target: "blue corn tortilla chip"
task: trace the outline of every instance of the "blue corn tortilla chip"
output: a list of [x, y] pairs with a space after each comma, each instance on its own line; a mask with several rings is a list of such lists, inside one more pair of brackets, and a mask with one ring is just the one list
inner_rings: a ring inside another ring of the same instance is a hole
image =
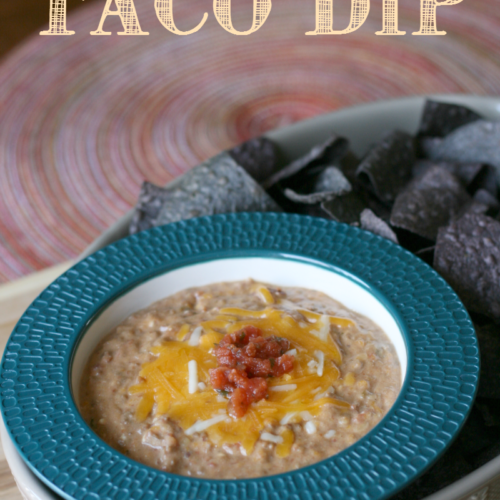
[[316, 146], [305, 155], [299, 158], [274, 174], [261, 183], [264, 189], [268, 190], [278, 183], [294, 176], [298, 173], [304, 170], [309, 170], [318, 167], [322, 167], [336, 164], [347, 154], [349, 145], [347, 139], [336, 136], [332, 136], [320, 145]]
[[458, 105], [439, 102], [431, 100], [427, 100], [424, 106], [418, 133], [419, 136], [444, 137], [454, 130], [464, 125], [481, 119], [482, 117], [473, 111], [466, 107]]
[[153, 227], [195, 217], [222, 213], [235, 212], [269, 211], [278, 212], [283, 211], [276, 203], [242, 167], [238, 165], [232, 157], [226, 153], [222, 153], [191, 170], [177, 180], [173, 185], [163, 188], [147, 183], [143, 185], [130, 228], [130, 234]]
[[447, 225], [452, 218], [457, 216], [462, 207], [471, 199], [459, 179], [441, 166], [433, 165], [424, 175], [413, 180], [396, 199], [391, 213], [390, 222], [392, 226], [406, 230], [429, 240], [435, 240], [440, 227]]
[[339, 167], [345, 176], [349, 181], [353, 185], [357, 184], [358, 181], [356, 173], [357, 169], [359, 165], [360, 161], [351, 151], [348, 151], [346, 155], [339, 161], [337, 166]]
[[488, 215], [494, 218], [498, 213], [500, 209], [500, 204], [496, 197], [492, 195], [487, 190], [479, 189], [474, 195], [471, 201], [463, 207], [459, 214], [457, 218], [460, 218], [467, 213], [472, 213]]
[[309, 205], [306, 204], [302, 206], [301, 214], [317, 217], [326, 219], [331, 220], [333, 220], [331, 216], [326, 212], [322, 209], [321, 204]]
[[339, 168], [332, 166], [326, 168], [318, 174], [313, 183], [312, 192], [298, 192], [286, 187], [284, 193], [287, 198], [295, 203], [312, 204], [316, 204], [345, 194], [351, 191], [352, 187], [350, 183]]
[[488, 191], [483, 189], [479, 189], [481, 190], [476, 191], [473, 197], [474, 201], [481, 203], [488, 207], [489, 210], [493, 210], [497, 211], [500, 210], [500, 204], [499, 200]]
[[441, 228], [438, 233], [434, 259], [434, 267], [452, 287], [459, 296], [467, 308], [475, 312], [488, 316], [496, 321], [500, 321], [500, 222], [485, 215], [468, 213], [459, 219], [452, 222], [449, 226]]
[[327, 217], [338, 222], [343, 222], [349, 224], [354, 224], [359, 225], [360, 218], [361, 214], [367, 207], [366, 203], [361, 194], [355, 191], [352, 191], [343, 196], [336, 197], [321, 204], [321, 208]]
[[473, 199], [467, 203], [460, 211], [456, 218], [458, 219], [462, 217], [466, 214], [487, 214], [488, 210], [488, 206], [483, 203], [477, 201]]
[[424, 138], [421, 142], [421, 148], [426, 157], [432, 160], [437, 161], [474, 162], [486, 163], [494, 167], [496, 171], [497, 181], [500, 180], [500, 122], [493, 122], [484, 120], [480, 120], [458, 128], [444, 138]]
[[415, 160], [415, 154], [414, 139], [408, 134], [404, 132], [396, 130], [387, 135], [369, 151], [365, 158], [362, 160], [357, 169], [357, 177], [362, 184], [370, 187], [377, 197], [384, 203], [391, 203], [410, 179], [412, 174], [412, 170]]
[[478, 174], [468, 186], [467, 188], [469, 193], [474, 193], [478, 190], [485, 190], [489, 192], [492, 196], [497, 197], [498, 193], [497, 174], [495, 168], [490, 165], [485, 164]]
[[144, 182], [142, 185], [131, 224], [129, 230], [130, 234], [134, 234], [141, 231], [148, 229], [154, 226], [154, 221], [157, 219], [163, 205], [170, 195], [169, 191], [164, 188], [160, 187], [148, 182]]
[[278, 157], [278, 151], [276, 145], [270, 140], [264, 137], [258, 137], [245, 142], [229, 150], [228, 154], [258, 182], [262, 182], [276, 172], [279, 166]]
[[480, 163], [468, 163], [448, 162], [444, 161], [440, 162], [435, 162], [423, 159], [424, 160], [417, 160], [414, 165], [412, 172], [413, 177], [419, 177], [425, 174], [432, 166], [436, 165], [443, 168], [458, 177], [463, 182], [465, 186], [468, 186], [476, 180], [476, 179], [483, 171], [488, 169], [488, 166]]
[[352, 186], [340, 169], [334, 166], [327, 167], [320, 173], [316, 179], [314, 187], [314, 192], [332, 192], [338, 195], [347, 193], [352, 190]]
[[378, 200], [375, 196], [358, 185], [350, 192], [321, 203], [321, 210], [319, 215], [339, 222], [343, 222], [354, 225], [359, 226], [362, 212], [368, 208], [378, 218], [387, 224], [390, 217], [390, 209]]
[[372, 210], [368, 209], [364, 209], [360, 215], [360, 227], [363, 229], [371, 232], [387, 239], [397, 244], [398, 242], [397, 236], [388, 224], [380, 218], [376, 216]]

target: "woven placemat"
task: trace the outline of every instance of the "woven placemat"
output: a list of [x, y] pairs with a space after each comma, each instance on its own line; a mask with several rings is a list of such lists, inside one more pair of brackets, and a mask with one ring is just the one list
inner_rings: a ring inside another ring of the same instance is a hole
[[[491, 0], [476, 0], [438, 9], [438, 28], [448, 32], [448, 36], [420, 37], [410, 35], [419, 28], [419, 0], [400, 0], [400, 29], [408, 31], [405, 37], [374, 36], [381, 27], [381, 0], [372, 1], [370, 17], [356, 33], [339, 36], [304, 36], [315, 27], [314, 0], [275, 0], [269, 19], [259, 31], [247, 37], [228, 34], [215, 20], [211, 2], [196, 0], [173, 1], [177, 27], [185, 31], [197, 25], [206, 11], [210, 17], [200, 32], [187, 36], [176, 36], [161, 27], [150, 0], [135, 0], [140, 23], [149, 36], [89, 36], [98, 26], [105, 1], [98, 1], [81, 8], [68, 16], [68, 29], [76, 31], [76, 36], [34, 36], [12, 53], [0, 67], [0, 282], [15, 279], [25, 274], [75, 257], [80, 251], [133, 205], [143, 179], [162, 185], [222, 149], [276, 127], [361, 102], [414, 94], [449, 92], [496, 94], [500, 91], [500, 11]], [[251, 2], [233, 1], [233, 24], [239, 30], [250, 28]], [[105, 28], [114, 33], [122, 30], [117, 17], [108, 19]], [[339, 30], [347, 26], [346, 12], [339, 12], [334, 21]]]

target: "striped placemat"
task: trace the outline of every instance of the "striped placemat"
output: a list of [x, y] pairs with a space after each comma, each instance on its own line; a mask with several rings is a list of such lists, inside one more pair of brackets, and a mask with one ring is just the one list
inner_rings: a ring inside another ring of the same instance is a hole
[[[198, 24], [206, 10], [210, 17], [200, 32], [187, 36], [176, 36], [159, 25], [151, 0], [135, 0], [141, 26], [150, 36], [89, 36], [97, 27], [105, 1], [85, 5], [68, 17], [68, 28], [77, 32], [72, 37], [34, 36], [12, 53], [0, 67], [0, 282], [15, 279], [25, 274], [75, 257], [85, 246], [133, 205], [143, 179], [162, 185], [222, 149], [273, 128], [352, 104], [406, 95], [442, 92], [497, 94], [500, 89], [500, 11], [492, 0], [467, 0], [458, 5], [438, 8], [438, 28], [449, 32], [447, 36], [419, 37], [410, 35], [419, 28], [419, 0], [400, 0], [400, 28], [408, 33], [402, 37], [374, 36], [381, 27], [381, 0], [374, 0], [367, 23], [353, 34], [338, 36], [304, 36], [315, 27], [314, 0], [274, 0], [271, 15], [259, 31], [249, 36], [233, 36], [222, 29], [215, 19], [210, 2], [198, 0], [173, 0], [177, 28], [187, 31]], [[233, 25], [241, 31], [250, 28], [251, 0], [233, 2]], [[344, 2], [336, 2], [335, 26], [341, 29], [348, 26]], [[122, 29], [117, 19], [109, 18], [104, 28], [115, 33]]]

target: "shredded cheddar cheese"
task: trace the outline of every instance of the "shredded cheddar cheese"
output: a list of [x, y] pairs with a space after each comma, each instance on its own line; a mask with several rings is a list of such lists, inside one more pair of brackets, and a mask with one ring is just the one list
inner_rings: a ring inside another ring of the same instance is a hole
[[[143, 365], [139, 375], [139, 383], [129, 389], [131, 394], [139, 394], [141, 398], [136, 411], [136, 419], [143, 422], [153, 410], [156, 415], [167, 415], [189, 435], [199, 432], [206, 432], [211, 442], [217, 446], [239, 443], [247, 455], [251, 453], [258, 439], [262, 439], [264, 426], [269, 419], [282, 424], [309, 421], [321, 412], [322, 407], [327, 404], [333, 405], [340, 409], [350, 409], [349, 403], [329, 396], [328, 390], [340, 375], [339, 366], [342, 361], [340, 350], [330, 334], [330, 325], [346, 327], [354, 323], [350, 320], [323, 315], [304, 310], [298, 310], [303, 320], [297, 321], [287, 309], [280, 308], [280, 303], [266, 287], [258, 286], [255, 291], [264, 303], [264, 309], [257, 311], [234, 308], [221, 309], [217, 318], [203, 323], [193, 330], [187, 325], [183, 325], [176, 336], [177, 340], [168, 342], [150, 351], [157, 357], [152, 361]], [[272, 335], [289, 339], [292, 348], [289, 352], [295, 358], [293, 371], [281, 377], [268, 379], [269, 398], [252, 404], [244, 417], [238, 419], [230, 418], [226, 412], [228, 400], [211, 387], [209, 370], [217, 367], [217, 360], [211, 351], [227, 333], [233, 333], [249, 325], [260, 328], [264, 337]], [[294, 433], [287, 428], [278, 436], [265, 438], [276, 442], [276, 455], [283, 458], [289, 454], [294, 441]], [[307, 429], [311, 431], [316, 428], [312, 422]]]
[[185, 324], [186, 325], [183, 325], [179, 331], [176, 336], [177, 340], [181, 341], [184, 340], [184, 339], [189, 332], [189, 325]]

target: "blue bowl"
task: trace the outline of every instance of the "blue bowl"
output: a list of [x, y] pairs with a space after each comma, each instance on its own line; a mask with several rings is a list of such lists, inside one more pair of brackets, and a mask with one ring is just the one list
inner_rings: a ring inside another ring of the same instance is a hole
[[[58, 494], [67, 499], [209, 499], [333, 498], [372, 499], [388, 498], [424, 472], [453, 441], [467, 417], [476, 393], [479, 374], [479, 350], [473, 327], [466, 310], [450, 287], [427, 265], [407, 251], [382, 238], [353, 227], [321, 219], [285, 214], [252, 213], [211, 216], [177, 223], [143, 232], [114, 243], [77, 264], [47, 288], [23, 315], [7, 344], [1, 367], [0, 406], [7, 430], [23, 458], [36, 475]], [[92, 347], [89, 340], [93, 325], [140, 287], [146, 287], [160, 277], [167, 280], [177, 272], [203, 263], [238, 258], [290, 262], [326, 273], [355, 287], [370, 301], [378, 303], [386, 313], [386, 321], [400, 332], [399, 355], [403, 367], [404, 382], [399, 397], [390, 411], [372, 431], [344, 451], [316, 464], [280, 475], [244, 480], [218, 480], [198, 479], [166, 473], [135, 462], [108, 446], [87, 426], [77, 410], [75, 382], [81, 363], [82, 346]]]

